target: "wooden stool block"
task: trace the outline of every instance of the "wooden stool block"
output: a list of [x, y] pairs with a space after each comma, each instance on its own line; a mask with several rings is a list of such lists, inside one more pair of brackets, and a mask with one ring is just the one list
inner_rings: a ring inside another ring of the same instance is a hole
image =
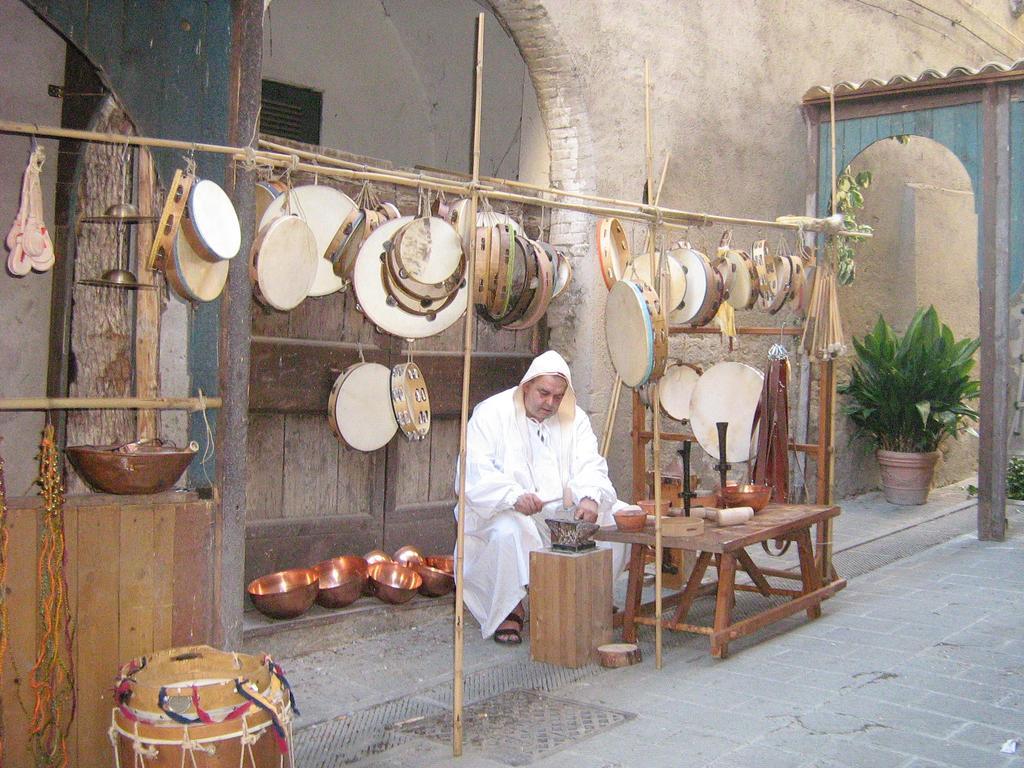
[[581, 553], [567, 553], [545, 550], [530, 552], [530, 632], [531, 658], [536, 661], [574, 668], [598, 661], [597, 647], [612, 640], [612, 558], [610, 549], [600, 548]]

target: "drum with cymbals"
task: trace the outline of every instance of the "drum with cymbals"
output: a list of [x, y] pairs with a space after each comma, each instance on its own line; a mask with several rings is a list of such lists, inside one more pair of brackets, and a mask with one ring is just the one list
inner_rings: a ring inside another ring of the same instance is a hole
[[285, 214], [272, 219], [260, 229], [251, 248], [249, 270], [255, 296], [260, 303], [280, 311], [288, 311], [298, 306], [308, 295], [318, 269], [318, 253], [315, 235], [304, 219], [292, 214]]
[[792, 292], [794, 271], [793, 266], [793, 257], [784, 241], [780, 241], [780, 245], [775, 254], [770, 257], [775, 269], [775, 286], [767, 309], [770, 314], [777, 314], [789, 299]]
[[485, 310], [493, 301], [495, 284], [493, 273], [494, 266], [500, 260], [501, 242], [500, 232], [497, 227], [478, 227], [470, 256], [474, 259], [474, 269], [473, 302], [481, 312]]
[[348, 367], [336, 380], [331, 392], [328, 405], [328, 416], [331, 427], [337, 436], [354, 449], [366, 452], [374, 451], [386, 445], [398, 430], [398, 426], [392, 404], [391, 385], [391, 370], [382, 364], [361, 362]]
[[503, 225], [511, 226], [517, 234], [522, 234], [522, 227], [509, 215], [478, 207], [476, 226], [472, 226], [469, 220], [469, 209], [472, 202], [468, 199], [461, 199], [447, 207], [447, 216], [443, 216], [461, 235], [467, 251], [470, 251], [475, 228]]
[[514, 229], [507, 225], [497, 225], [499, 247], [497, 251], [497, 261], [491, 263], [489, 270], [492, 282], [491, 293], [491, 299], [485, 307], [485, 315], [492, 320], [502, 317], [508, 313], [512, 300], [511, 291], [515, 263], [516, 233]]
[[638, 387], [652, 380], [657, 380], [664, 372], [668, 347], [668, 334], [667, 325], [657, 296], [652, 289], [638, 283], [623, 280], [614, 284], [609, 292], [605, 314], [606, 339], [612, 364], [621, 381], [629, 387]]
[[514, 241], [515, 249], [511, 287], [511, 299], [509, 311], [502, 317], [494, 318], [494, 324], [501, 328], [523, 319], [530, 307], [539, 284], [539, 266], [529, 240], [521, 235], [516, 235]]
[[735, 310], [748, 310], [754, 307], [760, 294], [760, 282], [756, 267], [749, 254], [741, 250], [729, 248], [719, 251], [723, 267], [727, 268], [731, 274], [728, 287], [728, 302]]
[[560, 295], [571, 283], [573, 272], [571, 261], [565, 250], [542, 241], [537, 241], [548, 256], [554, 266], [555, 272], [554, 284], [552, 290], [552, 300]]
[[335, 273], [329, 250], [343, 224], [356, 207], [355, 202], [340, 190], [333, 187], [318, 184], [295, 187], [282, 194], [268, 206], [261, 221], [261, 226], [265, 225], [282, 214], [289, 213], [296, 215], [306, 221], [316, 240], [318, 258], [316, 275], [309, 291], [309, 296], [325, 296], [345, 288], [345, 281]]
[[765, 310], [769, 309], [777, 289], [777, 278], [775, 261], [768, 249], [767, 241], [762, 239], [754, 242], [751, 252], [751, 257], [758, 272], [759, 290], [756, 305], [759, 309]]
[[724, 297], [724, 284], [721, 272], [713, 268], [707, 257], [702, 253], [685, 244], [672, 250], [683, 269], [686, 282], [683, 299], [671, 317], [673, 323], [688, 324], [694, 327], [704, 326], [714, 318]]
[[754, 427], [754, 420], [761, 394], [764, 378], [761, 371], [742, 363], [729, 361], [718, 363], [706, 370], [698, 379], [692, 390], [689, 407], [689, 421], [694, 435], [701, 447], [716, 460], [719, 456], [717, 422], [726, 422], [728, 426], [726, 436], [726, 461], [731, 462], [740, 462], [749, 460], [755, 448], [757, 431]]
[[465, 254], [460, 236], [448, 223], [437, 217], [415, 218], [403, 227], [386, 244], [386, 262], [391, 281], [412, 298], [433, 301], [442, 300], [453, 294], [463, 279], [465, 268]]
[[240, 224], [234, 207], [229, 197], [219, 185], [209, 179], [198, 179], [193, 183], [189, 196], [186, 212], [182, 219], [182, 226], [194, 250], [205, 255], [212, 260], [228, 260], [237, 255], [241, 244]]
[[520, 330], [532, 327], [544, 316], [551, 300], [554, 282], [554, 267], [539, 244], [523, 237], [525, 258], [534, 262], [537, 268], [537, 282], [527, 309], [522, 319], [508, 324], [505, 327], [511, 330]]
[[391, 397], [394, 416], [401, 431], [411, 441], [423, 440], [429, 433], [431, 421], [429, 394], [421, 371], [415, 363], [409, 362], [396, 365], [391, 370]]
[[604, 218], [597, 221], [596, 242], [599, 262], [601, 269], [602, 276], [609, 290], [624, 276], [631, 256], [628, 240], [624, 229], [620, 221], [615, 218]]
[[385, 221], [364, 242], [357, 255], [353, 272], [353, 286], [359, 308], [368, 319], [384, 332], [406, 339], [424, 338], [444, 331], [456, 322], [467, 309], [469, 290], [464, 281], [445, 303], [435, 311], [432, 306], [426, 314], [413, 314], [399, 304], [389, 286], [385, 284], [387, 270], [384, 261], [386, 254], [384, 245], [406, 224], [412, 221], [412, 216]]

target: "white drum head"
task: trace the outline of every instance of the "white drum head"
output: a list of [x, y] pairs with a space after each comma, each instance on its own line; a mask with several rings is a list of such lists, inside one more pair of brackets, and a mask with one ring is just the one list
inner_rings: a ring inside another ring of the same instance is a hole
[[318, 266], [317, 245], [314, 234], [306, 221], [296, 215], [283, 215], [273, 220], [262, 228], [255, 242], [252, 264], [254, 279], [258, 287], [257, 297], [264, 303], [277, 310], [288, 311], [299, 305], [306, 297], [317, 273]]
[[[471, 253], [476, 228], [471, 227], [468, 218], [470, 203], [470, 199], [461, 199], [452, 206], [448, 219], [449, 223], [453, 226], [462, 238], [466, 252]], [[477, 227], [484, 227], [502, 225], [508, 225], [514, 230], [514, 234], [522, 234], [522, 230], [518, 223], [507, 215], [490, 211], [483, 211], [478, 206], [477, 215]]]
[[[667, 261], [669, 282], [668, 293], [668, 304], [671, 311], [675, 310], [684, 299], [686, 288], [686, 278], [682, 266], [671, 253], [667, 253], [665, 257]], [[649, 254], [645, 253], [634, 257], [631, 267], [636, 276], [637, 280], [646, 284], [653, 289], [655, 284], [651, 278]], [[656, 259], [661, 257], [656, 255]]]
[[213, 181], [202, 179], [193, 184], [188, 203], [190, 219], [196, 233], [212, 256], [221, 259], [231, 259], [238, 253], [241, 243], [240, 224], [234, 207], [230, 199], [223, 189]]
[[736, 309], [746, 309], [751, 299], [753, 285], [748, 267], [739, 251], [733, 250], [724, 251], [723, 257], [732, 274], [729, 283], [729, 292], [728, 303]]
[[230, 261], [220, 259], [208, 258], [194, 249], [184, 229], [179, 227], [174, 242], [174, 267], [177, 277], [177, 283], [187, 300], [205, 302], [214, 300], [221, 294], [226, 283]]
[[671, 319], [674, 323], [685, 323], [691, 321], [699, 312], [703, 304], [708, 291], [707, 274], [702, 263], [704, 258], [702, 254], [691, 249], [682, 249], [677, 256], [678, 262], [683, 269], [685, 281], [683, 299], [678, 305], [678, 309], [672, 314]]
[[257, 182], [254, 189], [255, 209], [255, 222], [257, 231], [258, 231], [267, 208], [282, 193], [282, 189], [274, 183], [268, 182]]
[[468, 303], [468, 286], [462, 284], [451, 304], [439, 311], [433, 319], [409, 314], [391, 301], [381, 279], [383, 245], [402, 227], [412, 221], [413, 217], [407, 216], [385, 222], [372, 233], [363, 244], [356, 258], [353, 274], [353, 285], [360, 308], [367, 318], [384, 331], [401, 338], [411, 339], [428, 337], [444, 331], [458, 320], [466, 310]]
[[337, 435], [353, 448], [367, 452], [376, 450], [386, 445], [394, 435], [398, 428], [391, 402], [390, 369], [378, 363], [357, 363], [346, 370], [335, 382], [329, 401], [328, 414], [331, 425]]
[[442, 219], [435, 217], [414, 219], [401, 230], [399, 262], [412, 279], [424, 284], [435, 285], [443, 283], [456, 273], [463, 258], [462, 240], [454, 228]]
[[678, 362], [671, 362], [666, 368], [665, 372], [659, 382], [659, 397], [661, 406], [667, 415], [679, 421], [687, 421], [690, 416], [690, 401], [693, 389], [696, 385], [700, 375], [697, 369], [690, 365]]
[[344, 279], [335, 275], [328, 250], [339, 228], [352, 210], [356, 207], [354, 201], [338, 189], [323, 185], [304, 185], [282, 194], [268, 206], [261, 221], [261, 228], [285, 212], [295, 214], [306, 220], [315, 237], [318, 257], [316, 275], [307, 295], [314, 296], [325, 296], [340, 290], [344, 287]]
[[756, 445], [756, 430], [752, 429], [755, 411], [759, 402], [763, 386], [763, 375], [759, 370], [738, 362], [722, 362], [711, 367], [701, 375], [693, 389], [690, 401], [690, 422], [693, 433], [701, 447], [711, 456], [717, 460], [719, 456], [719, 446], [716, 422], [725, 422], [729, 424], [726, 436], [727, 447], [726, 458], [728, 462], [740, 462], [749, 460]]
[[606, 339], [612, 364], [619, 377], [627, 386], [636, 387], [646, 382], [654, 369], [654, 337], [652, 320], [642, 291], [638, 285], [630, 281], [617, 281], [609, 292], [605, 313]]

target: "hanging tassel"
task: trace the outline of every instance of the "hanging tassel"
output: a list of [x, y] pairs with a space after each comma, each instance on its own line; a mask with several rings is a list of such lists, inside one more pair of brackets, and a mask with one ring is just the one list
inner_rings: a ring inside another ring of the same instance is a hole
[[723, 340], [727, 339], [729, 343], [729, 351], [733, 350], [737, 335], [735, 323], [735, 310], [729, 303], [723, 301], [719, 308], [713, 321], [719, 326]]

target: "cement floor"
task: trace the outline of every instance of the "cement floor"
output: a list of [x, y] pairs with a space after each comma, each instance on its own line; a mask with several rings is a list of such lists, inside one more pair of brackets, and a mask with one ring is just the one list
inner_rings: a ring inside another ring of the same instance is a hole
[[[545, 688], [560, 699], [628, 713], [628, 721], [532, 761], [521, 757], [518, 764], [616, 767], [637, 765], [710, 766], [995, 766], [1024, 765], [1022, 757], [999, 752], [1004, 741], [1024, 738], [1024, 588], [1024, 514], [1011, 507], [1011, 536], [1006, 543], [982, 543], [970, 533], [853, 578], [847, 588], [825, 604], [822, 619], [808, 623], [801, 614], [733, 645], [728, 660], [711, 660], [706, 638], [666, 632], [663, 670], [654, 669], [650, 631], [641, 637], [647, 655], [642, 665], [614, 672], [594, 670], [564, 684], [552, 683]], [[326, 738], [332, 726], [420, 697], [435, 697], [451, 680], [452, 644], [450, 606], [419, 613], [417, 625], [282, 659], [303, 713], [296, 723], [297, 754], [316, 754], [315, 765], [439, 766], [453, 764], [449, 744], [416, 737], [361, 750]], [[835, 530], [835, 551], [852, 550], [956, 513], [969, 521], [973, 505], [960, 487], [937, 489], [925, 507], [893, 508], [875, 494], [845, 502]], [[529, 644], [509, 649], [481, 639], [475, 623], [468, 619], [464, 660], [467, 678], [508, 668], [508, 686], [515, 686], [515, 670], [531, 670]], [[458, 766], [496, 766], [513, 764], [483, 744], [469, 744]], [[306, 741], [320, 739], [312, 753]]]

